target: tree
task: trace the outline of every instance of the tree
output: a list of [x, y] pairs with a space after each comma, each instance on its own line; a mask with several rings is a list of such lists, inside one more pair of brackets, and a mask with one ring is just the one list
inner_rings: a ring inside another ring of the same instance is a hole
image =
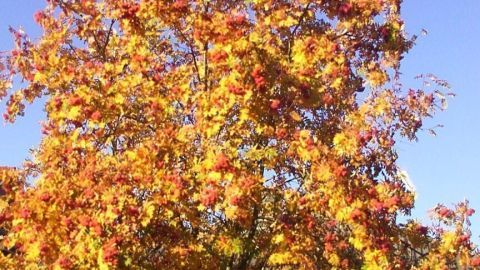
[[[262, 0], [238, 1], [140, 0], [49, 0], [45, 9], [33, 16], [43, 30], [42, 37], [32, 42], [23, 31], [11, 29], [17, 46], [3, 56], [1, 94], [9, 97], [4, 118], [11, 123], [22, 113], [26, 104], [40, 98], [45, 101], [46, 120], [43, 124], [43, 137], [31, 160], [17, 170], [6, 170], [1, 179], [3, 188], [8, 191], [1, 201], [1, 223], [7, 234], [3, 237], [4, 254], [0, 259], [5, 268], [18, 269], [335, 269], [442, 269], [480, 265], [468, 229], [468, 217], [474, 212], [464, 202], [455, 211], [439, 205], [434, 213], [445, 225], [429, 228], [412, 221], [401, 225], [397, 220], [399, 213], [408, 214], [414, 203], [414, 193], [408, 189], [396, 162], [395, 141], [402, 138], [415, 139], [424, 119], [431, 116], [446, 98], [440, 93], [422, 89], [405, 91], [399, 81], [399, 63], [415, 41], [404, 33], [399, 0], [302, 1]], [[10, 90], [15, 80], [23, 80], [25, 87], [16, 91]], [[447, 88], [447, 83], [432, 76], [422, 77]]]

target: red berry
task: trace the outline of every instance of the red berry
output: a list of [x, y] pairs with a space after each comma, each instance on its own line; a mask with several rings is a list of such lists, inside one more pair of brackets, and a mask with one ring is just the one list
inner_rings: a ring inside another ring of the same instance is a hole
[[185, 0], [177, 0], [172, 4], [174, 5], [172, 5], [175, 10], [180, 11], [186, 11], [186, 10], [188, 6], [188, 2]]
[[82, 98], [81, 98], [77, 96], [74, 96], [70, 97], [68, 101], [70, 106], [76, 106], [81, 105], [83, 101]]
[[333, 96], [329, 93], [325, 93], [322, 98], [323, 103], [327, 106], [332, 105], [334, 100]]
[[230, 166], [228, 158], [222, 153], [221, 152], [218, 156], [217, 154], [217, 159], [215, 164], [213, 168], [216, 171], [226, 170], [229, 169]]
[[287, 130], [284, 128], [280, 128], [276, 130], [276, 134], [275, 134], [277, 138], [278, 139], [280, 140], [285, 138], [287, 135]]
[[467, 210], [466, 213], [467, 216], [472, 216], [475, 212], [475, 210], [470, 208], [470, 209]]
[[350, 216], [350, 218], [354, 220], [358, 219], [363, 216], [363, 212], [360, 209], [356, 208], [352, 211], [352, 212]]
[[440, 216], [441, 217], [446, 218], [444, 217], [449, 217], [452, 213], [452, 211], [445, 207], [441, 207], [437, 212]]
[[97, 111], [96, 110], [93, 114], [92, 112], [91, 119], [95, 121], [99, 121], [102, 117], [102, 116], [101, 112]]
[[280, 108], [281, 102], [279, 99], [273, 99], [272, 101], [271, 99], [270, 107], [271, 109], [276, 110]]
[[20, 216], [25, 219], [27, 219], [31, 217], [31, 211], [27, 209], [24, 208], [24, 210], [23, 208], [20, 212]]
[[47, 193], [43, 193], [40, 197], [40, 201], [41, 200], [44, 202], [48, 202], [50, 200], [51, 196]]
[[351, 11], [353, 7], [351, 3], [343, 3], [345, 4], [341, 4], [338, 10], [341, 15], [344, 16], [348, 16]]
[[201, 199], [201, 203], [206, 206], [211, 206], [215, 204], [217, 200], [218, 196], [218, 194], [217, 190], [212, 188], [207, 188], [209, 189], [205, 189], [202, 193]]
[[475, 257], [471, 259], [470, 264], [471, 266], [475, 267], [480, 266], [480, 257]]
[[44, 17], [45, 19], [45, 13], [44, 15], [43, 11], [37, 11], [34, 15], [34, 19], [36, 23], [40, 24], [43, 19]]

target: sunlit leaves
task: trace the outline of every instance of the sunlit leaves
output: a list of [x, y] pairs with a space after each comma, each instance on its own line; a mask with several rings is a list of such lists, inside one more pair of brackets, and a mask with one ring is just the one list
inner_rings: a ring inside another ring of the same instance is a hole
[[[465, 235], [467, 227], [458, 225], [454, 230], [436, 233], [413, 223], [403, 226], [396, 223], [398, 212], [408, 213], [413, 206], [414, 195], [405, 182], [396, 163], [395, 141], [402, 138], [415, 139], [424, 119], [446, 106], [446, 96], [440, 91], [429, 92], [427, 82], [447, 89], [449, 84], [431, 75], [420, 77], [426, 81], [421, 89], [401, 90], [397, 82], [399, 62], [412, 44], [405, 34], [397, 0], [381, 1], [188, 1], [132, 1], [56, 1], [48, 1], [46, 9], [36, 13], [35, 19], [45, 32], [33, 43], [23, 31], [12, 30], [16, 48], [5, 55], [1, 69], [0, 94], [8, 97], [4, 118], [11, 123], [24, 112], [24, 105], [43, 98], [47, 117], [42, 125], [43, 138], [31, 161], [21, 169], [2, 171], [0, 182], [7, 195], [0, 197], [0, 227], [7, 232], [0, 245], [9, 253], [0, 257], [0, 262], [8, 268], [97, 269], [266, 269], [282, 267], [286, 269], [405, 269], [422, 265], [445, 265], [445, 258], [459, 256], [461, 265], [479, 263], [469, 257], [473, 249]], [[454, 212], [440, 207], [435, 212], [446, 225], [458, 224], [465, 207]], [[404, 248], [422, 248], [432, 243], [431, 252], [422, 261], [405, 255]], [[25, 88], [14, 92], [10, 89], [17, 79], [24, 80]], [[24, 180], [28, 178], [34, 183], [29, 188]]]

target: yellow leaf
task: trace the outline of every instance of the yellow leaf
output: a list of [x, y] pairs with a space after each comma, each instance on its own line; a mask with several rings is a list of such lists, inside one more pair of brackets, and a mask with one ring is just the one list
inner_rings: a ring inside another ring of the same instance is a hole
[[286, 252], [282, 252], [274, 253], [269, 257], [268, 262], [271, 265], [292, 264], [297, 263], [292, 253], [287, 251]]
[[25, 257], [27, 261], [33, 261], [37, 260], [40, 256], [40, 244], [39, 242], [35, 242], [34, 244], [28, 246], [27, 250], [26, 251]]
[[115, 98], [114, 100], [116, 104], [123, 104], [125, 100], [125, 97], [121, 94], [117, 94], [116, 93]]
[[67, 118], [70, 119], [77, 119], [81, 114], [81, 110], [79, 106], [74, 106], [72, 107], [71, 107], [67, 115]]
[[153, 217], [156, 209], [155, 205], [153, 203], [149, 202], [144, 207], [145, 211], [145, 215], [141, 222], [142, 226], [146, 227], [150, 222], [150, 221]]
[[280, 21], [280, 26], [285, 27], [290, 27], [295, 25], [298, 24], [298, 21], [294, 18], [291, 16], [286, 16], [288, 17], [284, 20]]
[[103, 251], [101, 248], [98, 253], [97, 262], [99, 266], [99, 269], [102, 270], [109, 270], [110, 268], [109, 266], [103, 259], [104, 256]]
[[357, 150], [357, 143], [356, 138], [350, 135], [343, 132], [336, 134], [333, 140], [334, 145], [336, 150], [339, 155], [352, 156]]
[[285, 237], [284, 234], [279, 234], [277, 235], [272, 238], [272, 242], [275, 244], [277, 244], [281, 243], [285, 241]]
[[301, 115], [294, 111], [291, 111], [293, 112], [289, 112], [291, 113], [289, 114], [292, 119], [298, 122], [300, 122], [302, 119]]
[[46, 76], [42, 73], [40, 72], [36, 72], [34, 76], [34, 80], [33, 81], [40, 84], [45, 84], [46, 80]]
[[249, 119], [249, 110], [247, 109], [242, 109], [240, 110], [240, 114], [239, 118], [240, 122], [243, 122]]

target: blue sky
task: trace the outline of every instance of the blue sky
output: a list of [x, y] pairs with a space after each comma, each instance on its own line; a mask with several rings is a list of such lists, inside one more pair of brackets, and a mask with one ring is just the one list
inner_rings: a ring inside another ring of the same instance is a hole
[[[451, 1], [443, 0], [405, 0], [403, 6], [403, 16], [406, 22], [407, 31], [411, 34], [419, 34], [423, 28], [428, 30], [428, 35], [419, 37], [416, 45], [406, 57], [402, 66], [403, 82], [406, 87], [418, 87], [420, 83], [412, 78], [421, 73], [431, 73], [449, 81], [458, 97], [450, 101], [448, 110], [439, 114], [424, 126], [429, 127], [442, 123], [445, 127], [438, 131], [438, 136], [434, 137], [425, 132], [420, 135], [419, 143], [411, 143], [407, 141], [400, 141], [397, 146], [400, 156], [399, 164], [408, 172], [418, 192], [418, 196], [413, 216], [425, 221], [427, 217], [427, 211], [439, 202], [450, 206], [455, 202], [468, 198], [474, 208], [479, 209], [473, 220], [473, 231], [476, 242], [480, 242], [480, 206], [478, 173], [480, 166], [480, 140], [478, 139], [480, 131], [480, 59], [480, 2], [476, 0]], [[0, 125], [0, 165], [18, 165], [29, 155], [28, 150], [36, 145], [40, 138], [40, 127], [39, 122], [44, 116], [40, 102], [28, 108], [25, 117], [19, 118], [15, 125]], [[39, 36], [39, 29], [33, 22], [33, 13], [44, 5], [43, 0], [0, 0], [0, 50], [7, 50], [14, 45], [8, 30], [9, 24], [15, 27], [22, 26], [33, 36]]]
[[[42, 104], [38, 102], [31, 106], [27, 110], [26, 116], [18, 119], [18, 122], [13, 125], [9, 124], [4, 124], [3, 119], [0, 122], [0, 165], [17, 165], [22, 163], [25, 158], [29, 156], [29, 150], [39, 142], [41, 133], [39, 121], [45, 116], [42, 110]], [[33, 13], [45, 6], [45, 1], [39, 0], [0, 0], [0, 51], [12, 49], [14, 45], [12, 37], [8, 30], [9, 26], [16, 28], [22, 26], [31, 36], [37, 36], [40, 34], [39, 29], [33, 21]], [[3, 101], [0, 107], [1, 115], [4, 111]]]
[[447, 111], [438, 114], [434, 119], [428, 122], [427, 127], [442, 123], [445, 127], [437, 131], [438, 137], [433, 137], [424, 131], [418, 143], [400, 142], [398, 146], [400, 157], [400, 165], [408, 172], [418, 191], [416, 206], [413, 214], [423, 220], [427, 219], [426, 211], [438, 202], [442, 202], [448, 206], [467, 198], [473, 207], [477, 209], [477, 213], [472, 219], [472, 229], [476, 242], [480, 242], [480, 200], [479, 195], [480, 141], [478, 137], [480, 130], [480, 45], [480, 2], [476, 0], [451, 1], [443, 0], [406, 0], [402, 8], [407, 30], [410, 34], [419, 33], [423, 27], [428, 30], [429, 35], [419, 38], [416, 45], [406, 57], [402, 67], [404, 86], [419, 84], [411, 79], [418, 74], [429, 72], [449, 81], [458, 97], [450, 101]]

